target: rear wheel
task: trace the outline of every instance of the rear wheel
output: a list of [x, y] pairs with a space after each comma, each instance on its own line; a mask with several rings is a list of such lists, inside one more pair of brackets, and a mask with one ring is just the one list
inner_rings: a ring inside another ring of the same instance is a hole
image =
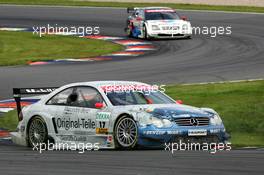
[[116, 124], [115, 131], [115, 141], [117, 148], [126, 149], [131, 149], [135, 147], [137, 143], [138, 134], [137, 125], [135, 121], [130, 117], [126, 116], [121, 116], [123, 117], [119, 118]]
[[47, 143], [48, 138], [48, 134], [47, 127], [45, 121], [39, 116], [35, 116], [31, 121], [29, 125], [28, 134], [28, 138], [29, 146], [33, 147], [38, 146], [43, 143]]

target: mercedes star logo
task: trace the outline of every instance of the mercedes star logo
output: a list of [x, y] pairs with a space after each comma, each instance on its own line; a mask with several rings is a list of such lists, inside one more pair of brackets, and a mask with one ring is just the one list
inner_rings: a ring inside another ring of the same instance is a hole
[[199, 124], [198, 120], [195, 118], [191, 118], [190, 120], [190, 124], [194, 126], [198, 126]]

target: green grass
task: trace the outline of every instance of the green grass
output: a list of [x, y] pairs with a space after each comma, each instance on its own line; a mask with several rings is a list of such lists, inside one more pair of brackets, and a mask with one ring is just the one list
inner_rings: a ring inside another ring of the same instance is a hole
[[264, 145], [264, 138], [263, 133], [255, 133], [249, 132], [251, 133], [241, 132], [236, 132], [232, 133], [232, 138], [231, 140], [233, 149], [235, 147], [263, 147]]
[[137, 6], [135, 7], [156, 6], [166, 6], [171, 7], [176, 9], [197, 10], [210, 10], [223, 11], [244, 12], [257, 12], [262, 13], [264, 12], [264, 8], [263, 7], [243, 6], [221, 6], [205, 5], [185, 4], [164, 3], [136, 3], [110, 2], [92, 2], [86, 1], [66, 0], [0, 0], [0, 4], [12, 4], [33, 5], [56, 5], [77, 6], [82, 6], [103, 7], [130, 7]]
[[8, 129], [10, 131], [15, 131], [18, 123], [17, 111], [16, 110], [12, 110], [14, 111], [11, 111], [5, 114], [2, 115], [4, 116], [0, 116], [0, 128]]
[[[221, 116], [225, 125], [227, 132], [231, 134], [232, 147], [251, 146], [264, 146], [264, 81], [254, 81], [252, 82], [228, 83], [219, 84], [197, 85], [171, 85], [167, 86], [166, 93], [175, 99], [181, 99], [186, 104], [201, 107], [207, 107], [214, 108]], [[0, 128], [7, 128], [10, 130], [14, 130], [16, 125], [17, 119], [16, 112], [13, 111], [8, 113], [2, 118], [0, 118]]]
[[97, 40], [75, 37], [77, 36], [69, 36], [47, 35], [41, 37], [34, 35], [30, 32], [16, 32], [0, 31], [0, 66], [25, 64], [29, 61], [49, 60], [69, 58], [86, 58], [93, 57], [122, 50], [123, 46], [109, 42], [101, 40]]

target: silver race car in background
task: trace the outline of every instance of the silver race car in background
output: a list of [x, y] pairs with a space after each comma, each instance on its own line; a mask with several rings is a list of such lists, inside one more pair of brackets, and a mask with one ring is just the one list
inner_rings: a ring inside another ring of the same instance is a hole
[[[47, 142], [68, 144], [75, 143], [97, 143], [96, 147], [103, 148], [119, 148], [130, 149], [139, 146], [151, 148], [152, 147], [164, 147], [164, 143], [171, 142], [185, 141], [189, 140], [193, 142], [224, 143], [228, 140], [228, 136], [220, 116], [213, 109], [205, 108], [199, 108], [183, 105], [169, 97], [158, 88], [143, 83], [124, 81], [95, 81], [93, 82], [86, 82], [69, 84], [58, 88], [30, 88], [14, 89], [14, 96], [17, 103], [17, 108], [19, 115], [19, 123], [16, 132], [11, 133], [13, 142], [22, 145], [26, 145], [34, 147], [34, 145]], [[21, 108], [23, 100], [27, 101], [34, 100], [33, 104]], [[21, 95], [28, 95], [30, 94], [46, 94], [41, 96], [21, 98]]]
[[192, 29], [191, 24], [187, 19], [187, 18], [183, 16], [181, 17], [177, 14], [175, 10], [170, 8], [164, 7], [147, 7], [145, 8], [127, 8], [127, 12], [132, 14], [128, 17], [125, 30], [128, 36], [147, 39], [152, 38], [191, 38], [192, 33]]

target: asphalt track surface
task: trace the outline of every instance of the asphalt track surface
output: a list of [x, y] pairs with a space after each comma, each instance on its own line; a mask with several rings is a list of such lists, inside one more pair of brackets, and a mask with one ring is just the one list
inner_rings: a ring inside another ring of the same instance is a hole
[[[152, 83], [183, 83], [242, 79], [263, 78], [264, 72], [264, 60], [263, 56], [264, 40], [264, 24], [263, 15], [251, 14], [196, 12], [181, 11], [181, 14], [188, 16], [194, 26], [232, 26], [232, 35], [213, 38], [201, 35], [196, 35], [190, 40], [169, 40], [153, 41], [159, 49], [154, 53], [142, 57], [127, 59], [120, 61], [86, 63], [66, 65], [26, 66], [0, 67], [0, 99], [11, 98], [11, 88], [16, 87], [35, 86], [57, 86], [77, 81], [106, 80], [110, 79], [119, 80], [134, 80]], [[206, 152], [177, 152], [173, 154], [164, 151], [156, 150], [132, 151], [111, 151], [87, 152], [83, 154], [79, 154], [73, 151], [63, 151], [47, 152], [40, 154], [28, 148], [17, 146], [10, 143], [0, 141], [0, 174], [119, 174], [149, 175], [162, 174], [263, 174], [264, 170], [263, 166], [264, 152], [260, 150], [233, 150], [229, 152], [221, 152], [213, 155]], [[36, 7], [0, 6], [0, 26], [28, 27], [51, 24], [85, 26], [100, 26], [102, 34], [122, 37], [124, 24], [127, 15], [125, 9], [89, 8]]]
[[5, 144], [0, 144], [0, 170], [1, 174], [28, 174], [41, 175], [54, 174], [58, 175], [73, 174], [97, 174], [114, 175], [118, 174], [123, 175], [152, 175], [175, 174], [202, 174], [206, 175], [219, 174], [235, 174], [239, 175], [246, 174], [263, 174], [263, 151], [251, 150], [235, 150], [228, 152], [218, 152], [215, 154], [211, 154], [207, 152], [202, 152], [188, 151], [186, 152], [180, 151], [172, 153], [167, 151], [157, 150], [117, 151], [113, 150], [93, 151], [87, 151], [83, 154], [80, 154], [75, 151], [59, 151], [45, 152], [41, 154], [28, 148]]
[[[60, 86], [72, 82], [98, 80], [132, 80], [141, 81], [149, 83], [182, 83], [201, 82], [245, 79], [258, 78], [263, 78], [264, 74], [264, 32], [264, 15], [252, 14], [202, 12], [180, 11], [180, 15], [186, 15], [191, 21], [193, 26], [232, 26], [232, 34], [213, 38], [203, 35], [196, 35], [190, 40], [168, 40], [154, 41], [154, 43], [159, 49], [154, 53], [147, 56], [116, 61], [89, 63], [80, 63], [65, 65], [29, 66], [0, 67], [0, 99], [10, 98], [12, 87]], [[47, 26], [47, 24], [62, 26], [99, 26], [101, 30], [101, 34], [116, 36], [124, 36], [125, 34], [123, 30], [127, 14], [125, 9], [89, 8], [38, 7], [7, 6], [0, 6], [0, 26], [26, 27], [39, 26]]]

